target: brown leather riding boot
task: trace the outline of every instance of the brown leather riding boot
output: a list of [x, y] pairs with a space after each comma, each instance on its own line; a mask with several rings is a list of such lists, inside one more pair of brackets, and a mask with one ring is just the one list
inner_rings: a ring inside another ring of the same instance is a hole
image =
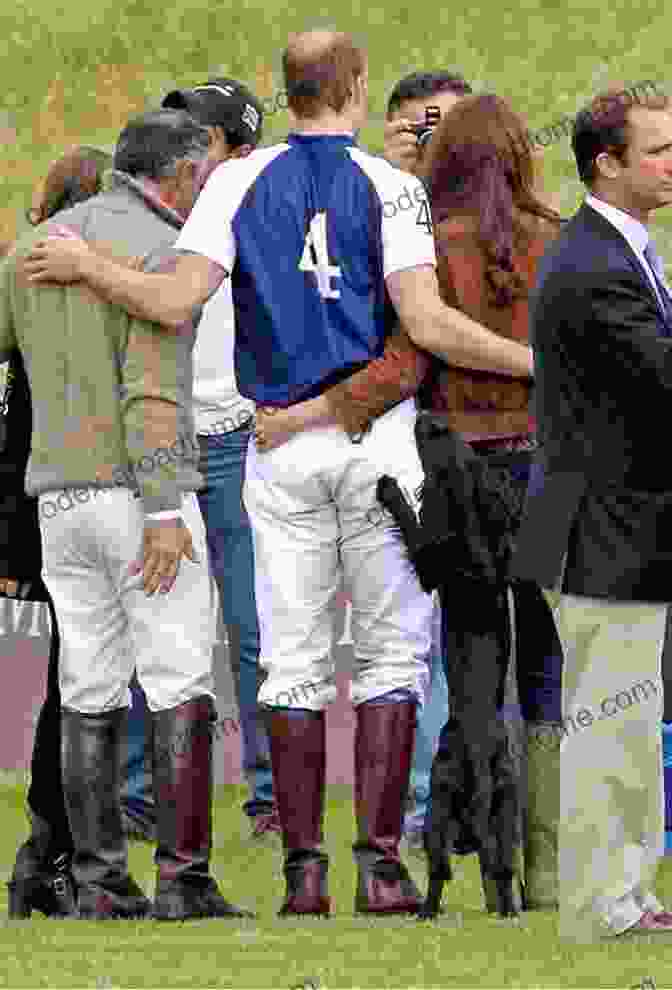
[[359, 838], [353, 848], [358, 870], [358, 883], [354, 910], [359, 913], [416, 913], [422, 905], [422, 897], [398, 855], [402, 831], [404, 805], [408, 791], [416, 722], [416, 701], [405, 701], [398, 703], [363, 703], [356, 708], [357, 725], [355, 741], [355, 805]]
[[201, 696], [170, 709], [152, 714], [154, 762], [153, 779], [157, 816], [157, 845], [155, 860], [158, 870], [157, 888], [152, 914], [155, 920], [178, 921], [194, 918], [253, 918], [253, 914], [225, 900], [210, 872], [212, 825], [212, 734], [216, 716], [210, 696]]
[[275, 797], [282, 830], [285, 858], [286, 896], [278, 916], [309, 915], [328, 916], [331, 910], [327, 889], [328, 856], [322, 852], [326, 757], [325, 720], [324, 713], [301, 710], [266, 709], [264, 715], [269, 739]]

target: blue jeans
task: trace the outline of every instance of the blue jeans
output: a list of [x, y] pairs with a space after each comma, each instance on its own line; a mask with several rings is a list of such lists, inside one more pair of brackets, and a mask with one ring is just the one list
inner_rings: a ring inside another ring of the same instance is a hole
[[437, 749], [441, 730], [449, 715], [448, 710], [449, 703], [448, 688], [442, 660], [441, 637], [441, 619], [440, 610], [437, 606], [433, 620], [432, 643], [430, 658], [430, 681], [424, 706], [419, 714], [416, 730], [414, 755], [411, 771], [409, 801], [409, 808], [405, 817], [404, 832], [419, 830], [423, 828], [428, 805], [432, 762]]
[[222, 617], [229, 630], [229, 647], [241, 725], [243, 770], [249, 787], [250, 799], [243, 807], [249, 817], [271, 810], [274, 803], [270, 755], [266, 732], [259, 718], [257, 696], [261, 675], [259, 664], [259, 638], [254, 581], [254, 559], [251, 527], [242, 500], [242, 491], [246, 453], [251, 430], [244, 426], [236, 430], [221, 435], [199, 436], [201, 455], [200, 469], [205, 479], [205, 487], [197, 494], [205, 524], [212, 571], [219, 591]]
[[144, 693], [138, 681], [135, 673], [129, 685], [131, 693], [131, 705], [128, 715], [127, 749], [125, 755], [126, 764], [122, 767], [121, 788], [121, 799], [122, 807], [127, 814], [141, 825], [150, 827], [155, 821], [155, 806], [152, 785], [151, 765], [147, 748], [149, 713]]

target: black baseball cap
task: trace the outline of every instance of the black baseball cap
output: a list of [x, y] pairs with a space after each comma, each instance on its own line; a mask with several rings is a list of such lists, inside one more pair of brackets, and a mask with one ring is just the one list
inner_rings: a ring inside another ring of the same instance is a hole
[[240, 144], [257, 145], [262, 136], [263, 113], [261, 105], [248, 88], [236, 80], [227, 78], [212, 78], [205, 83], [190, 89], [170, 91], [161, 103], [162, 108], [183, 109], [190, 113], [200, 124], [207, 126], [220, 126]]

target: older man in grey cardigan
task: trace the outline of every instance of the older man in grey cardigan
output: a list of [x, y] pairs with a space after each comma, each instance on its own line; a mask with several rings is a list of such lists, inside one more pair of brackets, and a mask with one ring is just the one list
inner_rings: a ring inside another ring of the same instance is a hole
[[[129, 700], [128, 683], [136, 668], [153, 718], [155, 792], [157, 797], [158, 877], [153, 917], [164, 920], [245, 915], [222, 897], [209, 871], [211, 840], [213, 684], [212, 649], [215, 637], [215, 608], [204, 529], [194, 492], [201, 486], [191, 409], [193, 321], [171, 335], [106, 302], [82, 285], [38, 286], [28, 280], [23, 264], [35, 241], [54, 228], [53, 221], [22, 237], [0, 267], [0, 361], [18, 346], [29, 378], [33, 408], [32, 451], [26, 475], [26, 493], [38, 495], [45, 581], [54, 602], [62, 639], [61, 673], [64, 790], [75, 849], [73, 865], [80, 918], [143, 916], [151, 905], [129, 874], [119, 806], [119, 752]], [[197, 195], [208, 148], [208, 133], [183, 111], [162, 110], [132, 120], [119, 137], [109, 190], [54, 217], [63, 234], [71, 231], [120, 258], [143, 255], [147, 270], [170, 269], [172, 244]]]

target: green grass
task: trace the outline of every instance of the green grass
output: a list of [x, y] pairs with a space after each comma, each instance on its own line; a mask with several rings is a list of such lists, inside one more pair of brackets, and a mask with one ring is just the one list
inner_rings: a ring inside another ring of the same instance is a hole
[[[484, 914], [476, 857], [455, 860], [457, 878], [444, 895], [445, 914], [438, 923], [419, 923], [411, 919], [364, 920], [353, 917], [354, 873], [350, 851], [353, 829], [351, 801], [344, 788], [330, 790], [326, 825], [331, 859], [330, 890], [336, 913], [329, 921], [281, 921], [275, 917], [283, 892], [280, 847], [247, 840], [247, 828], [239, 808], [244, 794], [240, 787], [220, 788], [215, 811], [214, 870], [226, 895], [258, 911], [258, 922], [209, 921], [167, 924], [147, 922], [55, 922], [36, 915], [28, 922], [0, 922], [0, 987], [165, 987], [295, 988], [311, 980], [323, 990], [339, 988], [581, 988], [632, 987], [649, 975], [659, 988], [672, 986], [672, 956], [669, 943], [633, 941], [616, 944], [581, 947], [561, 943], [555, 934], [556, 916], [553, 912], [527, 913], [519, 926]], [[3, 806], [2, 857], [8, 878], [17, 846], [26, 830], [22, 811], [24, 790], [8, 777], [0, 783], [0, 800]], [[133, 843], [130, 858], [134, 876], [151, 897], [154, 881], [151, 847]], [[672, 903], [672, 863], [668, 859], [660, 869], [660, 894]], [[425, 883], [423, 860], [409, 856], [408, 863], [423, 890]], [[6, 918], [6, 902], [3, 898], [0, 913]]]
[[[0, 149], [0, 236], [12, 236], [33, 183], [42, 175], [49, 161], [73, 142], [112, 143], [129, 114], [155, 104], [170, 86], [197, 83], [213, 71], [247, 80], [262, 98], [281, 89], [280, 54], [289, 32], [319, 23], [334, 23], [362, 39], [370, 52], [372, 121], [362, 134], [362, 144], [379, 151], [382, 143], [381, 117], [390, 88], [402, 74], [420, 67], [460, 67], [479, 89], [487, 87], [510, 99], [535, 131], [574, 111], [607, 82], [665, 81], [672, 16], [658, 0], [610, 4], [595, 0], [481, 0], [468, 4], [441, 4], [431, 0], [387, 0], [379, 6], [359, 0], [316, 4], [298, 0], [280, 5], [261, 0], [184, 0], [172, 5], [143, 0], [96, 0], [85, 5], [64, 0], [16, 0], [0, 6], [0, 110], [9, 114], [17, 129], [17, 142]], [[573, 211], [581, 195], [567, 138], [563, 138], [547, 150], [546, 185], [559, 194], [564, 211]], [[654, 233], [662, 252], [672, 264], [672, 240], [667, 217], [660, 213]], [[266, 118], [266, 141], [277, 140], [287, 129], [287, 112], [279, 111]]]
[[[0, 112], [16, 127], [16, 141], [0, 145], [0, 239], [16, 235], [32, 188], [53, 158], [75, 143], [112, 144], [129, 115], [156, 104], [169, 87], [199, 83], [210, 73], [229, 74], [247, 81], [264, 98], [281, 89], [279, 55], [289, 32], [326, 21], [356, 33], [369, 49], [372, 118], [360, 142], [374, 152], [382, 149], [382, 117], [388, 92], [402, 74], [422, 67], [459, 67], [478, 89], [489, 88], [508, 98], [535, 131], [572, 112], [608, 82], [666, 81], [672, 14], [656, 0], [611, 4], [596, 0], [478, 0], [471, 4], [444, 4], [431, 0], [388, 0], [379, 5], [357, 1], [322, 4], [295, 1], [281, 5], [262, 0], [185, 0], [166, 4], [144, 0], [99, 0], [82, 4], [67, 0], [17, 0], [0, 4]], [[483, 914], [474, 857], [457, 863], [457, 880], [443, 899], [449, 910], [461, 913], [461, 923], [447, 915], [439, 924], [421, 925], [411, 921], [360, 921], [351, 916], [354, 877], [349, 850], [352, 833], [350, 801], [334, 796], [330, 803], [328, 825], [333, 861], [331, 886], [337, 914], [331, 922], [280, 923], [275, 917], [282, 890], [279, 850], [242, 841], [239, 792], [222, 790], [216, 813], [215, 869], [227, 893], [257, 908], [261, 922], [238, 927], [220, 921], [161, 927], [152, 924], [27, 922], [4, 925], [0, 985], [15, 987], [293, 987], [312, 977], [323, 987], [631, 987], [651, 975], [659, 988], [672, 985], [672, 953], [669, 946], [636, 943], [584, 948], [562, 945], [555, 937], [555, 917], [549, 913], [530, 914], [519, 929]], [[547, 189], [558, 193], [564, 213], [574, 210], [582, 194], [566, 137], [547, 149], [544, 172]], [[2, 839], [6, 875], [23, 831], [21, 775], [0, 775], [5, 812]], [[652, 231], [663, 257], [672, 264], [671, 212], [660, 211]], [[131, 858], [136, 877], [150, 892], [154, 881], [149, 848], [135, 846]], [[266, 117], [265, 144], [281, 138], [288, 128], [285, 111]], [[661, 868], [661, 888], [672, 904], [672, 862]], [[418, 880], [425, 873], [418, 860]]]

